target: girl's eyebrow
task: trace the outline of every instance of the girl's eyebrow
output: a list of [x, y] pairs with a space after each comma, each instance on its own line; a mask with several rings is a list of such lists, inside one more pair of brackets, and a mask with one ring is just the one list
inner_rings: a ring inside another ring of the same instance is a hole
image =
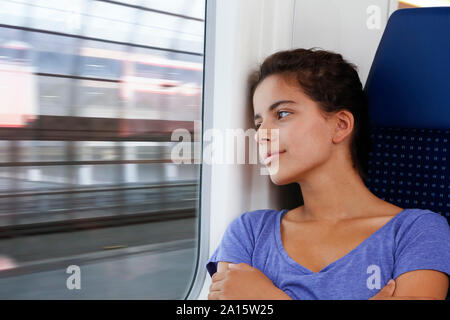
[[[272, 104], [268, 109], [269, 112], [276, 108], [277, 107], [281, 104], [290, 103], [295, 103], [294, 101], [288, 100], [281, 100]], [[260, 114], [255, 114], [254, 119], [255, 120], [259, 119], [261, 118]]]

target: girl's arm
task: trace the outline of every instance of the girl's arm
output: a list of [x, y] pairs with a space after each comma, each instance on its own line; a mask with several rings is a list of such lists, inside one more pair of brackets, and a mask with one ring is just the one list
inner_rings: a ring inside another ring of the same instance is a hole
[[442, 272], [433, 270], [416, 270], [404, 273], [397, 277], [393, 285], [387, 285], [369, 300], [445, 300], [449, 285], [448, 275]]
[[[230, 263], [226, 262], [218, 262], [217, 273], [213, 275], [213, 282], [210, 287], [210, 292], [208, 299], [212, 300], [219, 299], [241, 299], [292, 300], [288, 295], [274, 285], [261, 271], [246, 264], [233, 265], [231, 272], [227, 273]], [[387, 285], [369, 300], [445, 300], [449, 285], [449, 280], [447, 274], [433, 270], [416, 270], [404, 273], [397, 277], [392, 286]]]
[[404, 273], [397, 277], [396, 282], [396, 287], [392, 297], [400, 297], [404, 296], [411, 297], [429, 297], [430, 299], [445, 300], [446, 298], [449, 286], [449, 279], [447, 274], [439, 271], [431, 270], [416, 270]]
[[270, 279], [259, 270], [244, 263], [237, 264], [233, 264], [226, 262], [218, 262], [217, 272], [212, 276], [212, 283], [210, 286], [210, 292], [208, 296], [208, 300], [239, 300], [243, 299], [248, 300], [292, 300], [288, 295], [274, 285]]
[[224, 272], [228, 269], [228, 265], [231, 263], [227, 262], [224, 262], [220, 261], [219, 263], [218, 261], [217, 272]]
[[431, 270], [416, 270], [414, 271], [406, 272], [397, 277], [396, 282], [396, 288], [393, 295], [394, 297], [399, 296], [423, 296], [443, 300], [446, 298], [449, 286], [449, 279], [447, 274], [439, 271]]

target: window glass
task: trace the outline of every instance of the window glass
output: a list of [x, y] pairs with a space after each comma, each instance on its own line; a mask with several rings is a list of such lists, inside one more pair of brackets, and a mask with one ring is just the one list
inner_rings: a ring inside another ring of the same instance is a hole
[[[86, 18], [86, 27], [83, 33], [85, 36], [123, 42], [132, 42], [131, 38], [135, 30], [136, 19], [140, 13], [139, 10], [125, 6], [121, 6], [116, 4], [97, 1], [93, 1], [89, 7], [89, 14]], [[152, 41], [149, 38], [148, 41]]]
[[202, 40], [203, 34], [203, 21], [191, 20], [174, 16], [169, 16], [153, 12], [143, 12], [140, 17], [136, 32], [135, 38], [137, 43], [144, 43], [151, 39], [150, 45], [158, 47], [168, 48], [172, 49], [200, 53], [203, 49], [203, 44]]
[[82, 27], [82, 20], [86, 13], [86, 6], [89, 2], [85, 0], [29, 0], [21, 1], [26, 2], [29, 14], [28, 20], [26, 20], [27, 26], [34, 28], [65, 33], [72, 34], [80, 34]]
[[28, 6], [21, 1], [2, 1], [0, 8], [0, 20], [3, 24], [19, 26], [23, 26], [26, 20], [27, 16], [27, 10]]
[[199, 20], [204, 20], [205, 5], [205, 1], [194, 1], [188, 5], [184, 2], [180, 1], [151, 0], [150, 0], [142, 0], [141, 4], [143, 7], [152, 8], [159, 10], [181, 15]]
[[171, 161], [172, 150], [179, 141], [170, 141], [173, 130], [180, 128], [193, 132], [194, 121], [202, 119], [203, 54], [205, 0], [150, 1], [142, 0], [108, 2], [85, 0], [4, 0], [0, 6], [0, 145], [0, 299], [183, 299], [192, 283], [197, 259], [200, 165], [192, 163], [178, 164]]

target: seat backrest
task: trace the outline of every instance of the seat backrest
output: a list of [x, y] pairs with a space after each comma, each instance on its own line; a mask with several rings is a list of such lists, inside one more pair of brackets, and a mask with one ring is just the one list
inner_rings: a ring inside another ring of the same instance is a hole
[[391, 15], [376, 53], [365, 87], [368, 98], [371, 126], [372, 149], [369, 155], [369, 166], [367, 186], [373, 193], [384, 200], [404, 208], [419, 208], [428, 209], [443, 215], [450, 223], [450, 154], [449, 150], [450, 128], [450, 7], [438, 7], [436, 8], [419, 8], [398, 10]]

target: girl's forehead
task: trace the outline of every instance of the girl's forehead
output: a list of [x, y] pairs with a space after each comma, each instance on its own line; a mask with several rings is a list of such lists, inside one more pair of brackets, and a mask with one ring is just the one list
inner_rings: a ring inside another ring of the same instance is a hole
[[285, 75], [274, 74], [267, 77], [260, 83], [256, 89], [256, 90], [261, 89], [260, 92], [263, 91], [277, 90], [280, 91], [288, 91], [295, 90], [295, 88], [299, 86], [297, 85], [296, 87], [296, 83], [292, 78]]
[[253, 101], [254, 113], [258, 113], [266, 111], [271, 105], [277, 101], [286, 100], [290, 100], [300, 104], [303, 104], [310, 100], [302, 91], [299, 85], [297, 84], [295, 79], [286, 79], [285, 76], [277, 75], [271, 75], [264, 79], [256, 88], [253, 97]]

